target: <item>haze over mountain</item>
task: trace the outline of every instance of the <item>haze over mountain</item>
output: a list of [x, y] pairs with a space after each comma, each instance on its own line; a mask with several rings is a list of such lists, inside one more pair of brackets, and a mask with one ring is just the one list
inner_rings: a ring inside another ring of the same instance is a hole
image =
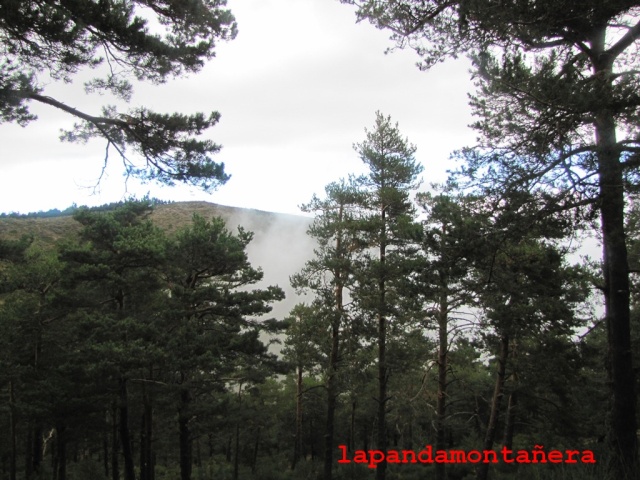
[[[274, 303], [271, 316], [280, 319], [284, 318], [295, 304], [303, 300], [290, 285], [289, 276], [300, 270], [304, 264], [313, 254], [314, 243], [305, 233], [312, 220], [307, 217], [225, 206], [202, 201], [180, 202], [156, 205], [151, 217], [154, 222], [169, 233], [189, 224], [194, 212], [207, 219], [217, 216], [224, 219], [229, 230], [236, 233], [238, 226], [254, 233], [253, 239], [246, 249], [252, 266], [263, 268], [264, 279], [250, 288], [260, 288], [270, 285], [278, 285], [285, 291], [286, 297], [283, 301]], [[0, 237], [16, 239], [24, 235], [33, 234], [41, 243], [50, 244], [80, 229], [80, 225], [71, 216], [15, 218], [11, 217], [0, 218]]]

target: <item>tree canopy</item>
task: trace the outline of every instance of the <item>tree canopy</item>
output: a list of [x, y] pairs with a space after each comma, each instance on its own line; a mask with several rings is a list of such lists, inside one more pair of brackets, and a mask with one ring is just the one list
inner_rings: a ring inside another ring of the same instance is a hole
[[379, 27], [389, 29], [399, 46], [412, 46], [421, 57], [425, 68], [449, 57], [465, 53], [471, 57], [477, 89], [469, 101], [477, 120], [472, 126], [479, 132], [478, 144], [459, 155], [465, 162], [461, 173], [482, 192], [499, 194], [517, 191], [536, 191], [547, 196], [549, 201], [543, 210], [550, 212], [590, 205], [593, 211], [599, 213], [603, 248], [603, 289], [609, 338], [612, 402], [609, 441], [617, 460], [612, 464], [616, 478], [636, 478], [638, 466], [634, 377], [630, 346], [629, 277], [624, 224], [626, 195], [637, 191], [640, 136], [636, 125], [640, 110], [638, 52], [640, 45], [640, 12], [638, 2], [625, 0], [573, 2], [544, 0], [535, 2], [478, 0], [439, 1], [406, 0], [382, 2], [371, 0], [342, 0], [358, 6], [359, 19], [366, 18]]
[[87, 112], [47, 95], [45, 84], [55, 81], [70, 82], [81, 70], [96, 69], [97, 76], [85, 83], [85, 94], [109, 92], [122, 101], [130, 101], [133, 91], [132, 79], [158, 84], [185, 73], [197, 72], [215, 53], [216, 41], [235, 38], [237, 30], [234, 16], [225, 8], [226, 0], [199, 0], [184, 2], [157, 0], [102, 0], [94, 2], [87, 0], [52, 1], [5, 1], [0, 9], [0, 122], [14, 122], [24, 126], [37, 118], [29, 109], [32, 101], [50, 105], [75, 117], [77, 123], [63, 133], [62, 139], [70, 141], [85, 141], [96, 136], [107, 141], [106, 162], [111, 147], [121, 156], [128, 174], [163, 183], [185, 182], [209, 190], [228, 180], [223, 164], [211, 158], [221, 147], [210, 140], [197, 139], [202, 132], [218, 122], [221, 115], [216, 112], [185, 115], [178, 113], [157, 113], [145, 107], [134, 107], [123, 113], [114, 106], [104, 106], [101, 112]]
[[[429, 445], [441, 452], [503, 447], [523, 458], [535, 447], [581, 449], [589, 455], [582, 465], [489, 465], [490, 478], [510, 478], [517, 468], [518, 478], [604, 478], [605, 448], [597, 440], [604, 432], [606, 411], [605, 330], [595, 326], [578, 338], [575, 328], [595, 321], [579, 296], [589, 277], [568, 263], [564, 222], [545, 224], [522, 214], [523, 199], [513, 200], [514, 211], [497, 211], [487, 197], [441, 194], [420, 196], [421, 217], [403, 185], [414, 184], [414, 167], [403, 180], [394, 166], [412, 164], [412, 156], [392, 159], [388, 148], [378, 180], [386, 185], [392, 179], [402, 180], [385, 192], [369, 175], [329, 184], [324, 198], [315, 197], [304, 208], [317, 214], [308, 232], [317, 242], [313, 257], [293, 279], [296, 287], [314, 295], [308, 304], [296, 306], [287, 322], [260, 319], [283, 294], [278, 287], [257, 286], [263, 272], [249, 263], [251, 233], [240, 228], [233, 234], [221, 219], [194, 215], [189, 221], [181, 204], [161, 205], [153, 212], [149, 201], [129, 202], [112, 210], [77, 208], [72, 228], [68, 218], [0, 219], [0, 328], [0, 478], [114, 479], [275, 478], [323, 478], [372, 478], [371, 466], [356, 460], [355, 452], [381, 448], [417, 450]], [[387, 478], [472, 478], [476, 464], [454, 462], [439, 471], [435, 464], [398, 464], [387, 461]], [[293, 255], [276, 234], [267, 253], [279, 260]], [[268, 349], [267, 338], [289, 322], [283, 349]], [[383, 117], [370, 134], [378, 140], [397, 130]], [[51, 241], [47, 228], [67, 230], [68, 238]], [[255, 237], [263, 243], [276, 229], [262, 227]], [[33, 228], [31, 236], [19, 237], [18, 221]], [[294, 229], [286, 231], [290, 244], [299, 241]], [[386, 438], [379, 439], [381, 417]]]

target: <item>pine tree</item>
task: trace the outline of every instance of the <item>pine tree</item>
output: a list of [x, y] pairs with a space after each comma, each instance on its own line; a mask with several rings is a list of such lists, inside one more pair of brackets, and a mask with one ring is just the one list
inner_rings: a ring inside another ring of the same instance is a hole
[[[423, 222], [422, 256], [419, 257], [418, 266], [407, 288], [412, 289], [414, 297], [424, 304], [425, 313], [429, 324], [435, 324], [437, 332], [438, 344], [436, 365], [438, 369], [435, 432], [435, 449], [445, 449], [445, 438], [449, 404], [447, 389], [449, 381], [447, 377], [450, 368], [448, 355], [454, 344], [454, 336], [461, 330], [469, 327], [468, 322], [459, 322], [461, 309], [474, 307], [474, 282], [472, 276], [472, 266], [482, 240], [483, 222], [487, 219], [478, 208], [478, 198], [453, 195], [445, 190], [438, 195], [422, 194], [418, 195], [418, 202], [426, 213], [426, 217]], [[446, 476], [446, 464], [439, 463], [435, 465], [435, 480], [444, 480]]]
[[175, 400], [177, 413], [181, 480], [191, 480], [193, 431], [196, 426], [195, 417], [200, 424], [211, 415], [211, 398], [216, 391], [225, 391], [232, 379], [242, 384], [258, 381], [258, 366], [273, 361], [265, 346], [259, 339], [259, 332], [266, 326], [254, 318], [271, 311], [270, 303], [285, 298], [280, 287], [270, 286], [264, 289], [246, 289], [262, 279], [262, 271], [251, 266], [245, 250], [253, 235], [240, 228], [236, 235], [229, 232], [221, 218], [207, 220], [195, 214], [191, 225], [178, 231], [168, 250], [169, 259], [166, 277], [170, 296], [166, 304], [166, 318], [172, 326], [170, 335], [166, 338], [167, 349], [174, 353], [168, 367], [172, 386], [170, 393]]
[[[52, 424], [52, 417], [64, 411], [57, 399], [50, 398], [50, 393], [60, 387], [60, 397], [68, 396], [68, 385], [61, 377], [59, 369], [64, 357], [66, 327], [60, 324], [61, 310], [56, 304], [63, 267], [56, 252], [43, 250], [38, 244], [23, 239], [17, 242], [3, 242], [6, 248], [5, 261], [0, 263], [2, 298], [0, 304], [0, 325], [3, 332], [0, 361], [0, 386], [6, 393], [7, 402], [3, 407], [7, 409], [9, 441], [5, 451], [10, 452], [9, 475], [12, 479], [18, 478], [18, 465], [19, 443], [24, 445], [24, 477], [29, 479], [41, 474], [43, 438], [44, 429]], [[21, 436], [26, 442], [19, 441]]]
[[[386, 420], [389, 403], [387, 388], [390, 371], [387, 361], [387, 340], [389, 321], [402, 315], [396, 307], [402, 294], [393, 286], [407, 273], [406, 249], [415, 239], [417, 229], [413, 222], [414, 211], [409, 198], [411, 191], [417, 187], [422, 168], [414, 158], [416, 148], [401, 136], [398, 125], [392, 124], [391, 119], [377, 112], [374, 128], [366, 133], [366, 140], [353, 146], [369, 171], [357, 180], [362, 201], [359, 206], [362, 212], [354, 226], [357, 231], [362, 248], [362, 252], [356, 264], [354, 299], [359, 309], [375, 321], [377, 331], [378, 383], [377, 448], [386, 452], [388, 435]], [[381, 463], [376, 470], [376, 479], [384, 480], [386, 473], [386, 463]]]
[[[132, 382], [145, 384], [154, 367], [166, 357], [158, 337], [160, 326], [155, 322], [156, 312], [164, 297], [161, 273], [165, 262], [167, 243], [165, 235], [148, 219], [152, 209], [148, 200], [127, 202], [114, 210], [103, 212], [80, 209], [73, 216], [82, 226], [79, 244], [66, 245], [61, 255], [67, 262], [66, 282], [68, 302], [75, 307], [76, 322], [79, 330], [73, 337], [79, 344], [77, 348], [84, 356], [85, 367], [81, 372], [90, 372], [101, 377], [112, 405], [113, 443], [112, 455], [116, 458], [115, 446], [119, 443], [122, 453], [125, 480], [135, 480], [134, 437], [132, 426], [133, 420]], [[146, 435], [150, 441], [151, 432], [150, 418], [152, 406], [148, 402], [148, 397], [143, 394], [147, 416]], [[142, 475], [148, 478], [151, 465], [142, 458]], [[101, 413], [110, 408], [110, 404], [97, 405]], [[117, 475], [115, 467], [112, 474]]]
[[[116, 0], [95, 2], [90, 0], [57, 2], [39, 1], [6, 1], [0, 10], [0, 36], [2, 40], [2, 58], [0, 68], [0, 122], [15, 122], [23, 126], [37, 118], [28, 108], [34, 102], [51, 106], [72, 116], [79, 122], [63, 134], [63, 140], [82, 142], [94, 137], [105, 139], [107, 147], [105, 162], [109, 160], [109, 150], [114, 149], [124, 162], [129, 174], [165, 183], [186, 182], [207, 189], [214, 188], [228, 179], [222, 163], [216, 163], [209, 157], [221, 148], [211, 141], [196, 138], [205, 130], [216, 124], [221, 116], [217, 113], [184, 115], [178, 113], [162, 114], [141, 106], [122, 113], [114, 106], [105, 106], [100, 113], [88, 113], [47, 95], [45, 85], [53, 80], [70, 83], [80, 70], [104, 66], [103, 74], [85, 83], [85, 92], [114, 94], [120, 100], [129, 101], [133, 91], [131, 79], [159, 84], [170, 78], [201, 69], [205, 62], [213, 57], [216, 41], [235, 38], [236, 32], [235, 18], [225, 8], [226, 0], [177, 2]], [[139, 154], [142, 164], [135, 159]]]
[[474, 63], [473, 74], [478, 90], [471, 98], [471, 107], [478, 120], [472, 125], [480, 133], [478, 146], [463, 153], [467, 165], [462, 172], [476, 184], [482, 184], [487, 192], [544, 191], [551, 201], [541, 213], [590, 205], [599, 213], [603, 252], [603, 285], [610, 356], [608, 360], [612, 400], [609, 439], [612, 478], [634, 479], [638, 477], [636, 398], [630, 338], [629, 278], [624, 219], [627, 194], [637, 189], [640, 140], [636, 126], [640, 106], [638, 57], [636, 53], [640, 43], [640, 19], [637, 2], [629, 0], [589, 0], [582, 2], [547, 0], [533, 2], [453, 1], [393, 0], [341, 0], [358, 6], [358, 18], [367, 18], [379, 27], [389, 29], [399, 46], [412, 46], [422, 58], [422, 66], [428, 68], [447, 57], [468, 54]]
[[305, 376], [309, 377], [317, 373], [323, 357], [326, 352], [323, 351], [326, 341], [323, 334], [326, 327], [323, 321], [327, 313], [322, 311], [322, 305], [316, 301], [313, 305], [297, 304], [291, 311], [289, 316], [285, 320], [288, 324], [284, 346], [281, 352], [285, 361], [289, 363], [294, 370], [295, 378], [295, 427], [293, 453], [291, 461], [291, 471], [295, 469], [302, 455], [303, 439], [303, 425], [305, 394]]
[[353, 281], [353, 257], [360, 251], [353, 232], [353, 224], [357, 219], [358, 211], [357, 207], [358, 193], [353, 181], [344, 181], [327, 184], [325, 199], [314, 197], [310, 203], [301, 207], [304, 212], [315, 212], [316, 216], [308, 231], [309, 235], [318, 242], [314, 258], [306, 263], [304, 269], [292, 277], [292, 286], [303, 291], [310, 291], [315, 295], [318, 314], [324, 318], [329, 335], [329, 351], [324, 353], [329, 357], [326, 367], [327, 413], [325, 431], [324, 470], [324, 480], [331, 480], [333, 468], [334, 436], [334, 427], [337, 398], [339, 393], [338, 380], [338, 369], [345, 367], [344, 333], [348, 317], [346, 298]]
[[[581, 320], [577, 314], [581, 305], [587, 300], [589, 288], [588, 277], [580, 266], [566, 264], [566, 251], [553, 244], [549, 239], [536, 237], [533, 229], [529, 235], [518, 235], [517, 228], [515, 235], [503, 230], [491, 232], [485, 246], [483, 258], [476, 260], [477, 292], [483, 313], [481, 324], [483, 338], [496, 354], [497, 374], [482, 449], [491, 450], [497, 438], [498, 420], [507, 379], [508, 365], [518, 353], [520, 346], [532, 338], [537, 340], [547, 335], [557, 338], [570, 336], [576, 327], [581, 326]], [[509, 423], [513, 423], [514, 408], [517, 395], [511, 395], [507, 413], [507, 438], [513, 435], [509, 431]], [[477, 480], [488, 479], [489, 464], [480, 464], [477, 470]], [[517, 379], [517, 370], [512, 376]], [[516, 388], [511, 393], [518, 393]]]

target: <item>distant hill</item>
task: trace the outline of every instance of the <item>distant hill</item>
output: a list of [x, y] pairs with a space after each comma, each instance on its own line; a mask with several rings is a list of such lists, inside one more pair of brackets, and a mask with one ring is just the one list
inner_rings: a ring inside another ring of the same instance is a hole
[[[274, 306], [273, 316], [279, 318], [286, 316], [295, 303], [302, 300], [289, 285], [289, 276], [300, 270], [304, 264], [313, 254], [314, 243], [305, 233], [312, 219], [306, 217], [224, 206], [199, 200], [198, 202], [179, 202], [155, 205], [151, 218], [158, 226], [171, 233], [181, 227], [189, 224], [194, 213], [209, 219], [216, 216], [224, 219], [230, 231], [236, 232], [238, 225], [254, 233], [254, 238], [247, 250], [252, 265], [264, 269], [264, 280], [257, 286], [278, 285], [285, 291], [287, 299]], [[79, 231], [80, 225], [68, 215], [53, 217], [39, 217], [27, 216], [16, 218], [7, 216], [0, 218], [0, 238], [18, 239], [23, 235], [33, 235], [44, 244], [52, 244]]]

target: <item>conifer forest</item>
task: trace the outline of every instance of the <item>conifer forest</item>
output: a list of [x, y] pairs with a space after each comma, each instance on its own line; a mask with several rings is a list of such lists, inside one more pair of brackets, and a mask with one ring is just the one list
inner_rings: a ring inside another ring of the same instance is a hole
[[[640, 1], [619, 0], [340, 0], [357, 18], [387, 32], [394, 48], [412, 49], [421, 70], [462, 55], [470, 59], [475, 90], [468, 96], [478, 142], [454, 153], [447, 182], [432, 184], [415, 146], [391, 116], [378, 110], [352, 146], [363, 170], [327, 184], [323, 192], [311, 192], [299, 216], [159, 200], [148, 196], [96, 207], [0, 215], [0, 480], [409, 480], [604, 479], [637, 480], [640, 334], [640, 129]], [[218, 42], [233, 41], [239, 27], [225, 0], [13, 0], [0, 2], [0, 121], [32, 128], [34, 104], [65, 113], [75, 125], [62, 132], [62, 140], [82, 144], [90, 140], [104, 142], [104, 165], [121, 161], [129, 177], [167, 185], [185, 183], [205, 191], [224, 188], [231, 175], [216, 157], [221, 146], [200, 135], [218, 123], [220, 113], [158, 113], [151, 106], [83, 108], [81, 86], [76, 106], [49, 95], [50, 82], [68, 82], [89, 67], [101, 75], [86, 82], [85, 93], [103, 92], [129, 102], [136, 82], [160, 84], [186, 74], [195, 75], [214, 57]]]

